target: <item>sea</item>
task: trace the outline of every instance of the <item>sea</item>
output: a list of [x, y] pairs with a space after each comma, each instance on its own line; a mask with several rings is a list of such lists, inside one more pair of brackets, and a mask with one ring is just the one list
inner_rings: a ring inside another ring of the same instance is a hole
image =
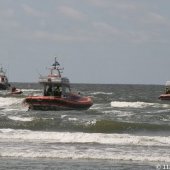
[[164, 92], [164, 86], [160, 85], [143, 85], [111, 84], [72, 84], [71, 86], [74, 93], [80, 92], [81, 95], [92, 97], [94, 104], [89, 110], [55, 111], [29, 111], [27, 106], [23, 104], [24, 97], [31, 95], [42, 95], [42, 87], [37, 83], [12, 83], [18, 88], [22, 89], [23, 95], [10, 96], [7, 91], [0, 91], [0, 170], [12, 169], [13, 170], [104, 170], [159, 170], [170, 169], [170, 101], [163, 101], [159, 100], [159, 95]]

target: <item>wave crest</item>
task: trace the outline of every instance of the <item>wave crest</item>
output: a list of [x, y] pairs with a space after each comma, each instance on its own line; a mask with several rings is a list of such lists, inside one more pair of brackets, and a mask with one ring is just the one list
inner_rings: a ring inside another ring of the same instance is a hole
[[112, 101], [111, 104], [112, 107], [117, 107], [122, 108], [126, 107], [137, 108], [142, 108], [150, 106], [154, 106], [154, 103], [139, 102], [126, 102], [116, 101]]

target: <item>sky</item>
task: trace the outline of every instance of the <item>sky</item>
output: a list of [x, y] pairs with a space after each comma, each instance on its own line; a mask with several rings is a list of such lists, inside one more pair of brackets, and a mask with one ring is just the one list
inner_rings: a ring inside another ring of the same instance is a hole
[[170, 4], [170, 0], [77, 0], [0, 0], [0, 65], [4, 67], [7, 72], [10, 82], [38, 82], [39, 74], [44, 75], [48, 74], [48, 69], [56, 56], [64, 70], [63, 75], [69, 78], [72, 83], [128, 84], [163, 84], [170, 79], [170, 12], [169, 8]]

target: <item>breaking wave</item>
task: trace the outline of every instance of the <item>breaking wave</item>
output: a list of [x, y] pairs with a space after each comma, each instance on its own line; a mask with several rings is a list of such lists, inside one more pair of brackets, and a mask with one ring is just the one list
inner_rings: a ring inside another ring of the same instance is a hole
[[39, 141], [37, 140], [44, 141], [48, 141], [49, 143], [53, 142], [58, 143], [94, 143], [103, 144], [116, 145], [114, 144], [124, 145], [153, 146], [169, 146], [170, 144], [170, 137], [150, 136], [139, 136], [127, 134], [112, 134], [94, 133], [88, 134], [90, 133], [78, 132], [51, 132], [37, 131], [25, 130], [5, 129], [0, 129], [0, 138], [3, 140], [14, 141], [14, 140], [33, 141]]
[[65, 119], [61, 118], [52, 118], [54, 119], [48, 118], [33, 118], [9, 116], [10, 117], [1, 117], [0, 122], [0, 128], [24, 129], [32, 130], [36, 130], [61, 131], [77, 132], [98, 133], [127, 133], [142, 132], [147, 130], [147, 132], [156, 132], [163, 131], [168, 133], [170, 130], [170, 126], [167, 124], [152, 124], [148, 123], [130, 122], [125, 122], [109, 120], [94, 120], [83, 122], [80, 121], [76, 118], [69, 118]]
[[7, 117], [12, 120], [19, 121], [31, 121], [35, 118], [25, 117], [12, 116]]
[[133, 108], [138, 108], [153, 107], [158, 107], [169, 108], [170, 106], [167, 104], [152, 103], [142, 102], [136, 101], [138, 102], [128, 102], [116, 101], [112, 101], [111, 104], [112, 107], [122, 108], [126, 107]]
[[20, 104], [21, 103], [23, 99], [19, 98], [7, 97], [9, 98], [1, 97], [0, 98], [0, 107], [7, 107], [14, 104]]
[[[145, 161], [163, 161], [170, 162], [167, 151], [169, 147], [170, 143], [170, 137], [150, 136], [143, 136], [124, 134], [113, 134], [91, 133], [93, 134], [76, 132], [75, 133], [67, 132], [50, 132], [36, 131], [24, 130], [4, 129], [0, 129], [0, 133], [1, 143], [5, 143], [8, 145], [8, 149], [4, 148], [1, 148], [1, 157], [8, 157], [19, 158], [17, 157], [26, 158], [44, 158], [77, 159], [114, 160], [118, 160]], [[162, 152], [164, 153], [162, 156]]]
[[114, 93], [110, 92], [94, 92], [90, 94], [93, 95], [101, 95], [99, 94], [104, 95], [112, 95]]

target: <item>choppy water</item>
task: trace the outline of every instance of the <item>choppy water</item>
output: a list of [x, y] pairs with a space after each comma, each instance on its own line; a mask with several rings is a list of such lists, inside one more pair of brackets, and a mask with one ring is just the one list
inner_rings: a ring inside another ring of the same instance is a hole
[[36, 95], [41, 94], [41, 87], [36, 84], [17, 83], [16, 86], [23, 89], [24, 94], [20, 96], [8, 96], [6, 91], [0, 91], [0, 159], [0, 169], [90, 169], [141, 169], [156, 169], [156, 166], [163, 168], [164, 165], [170, 165], [170, 110], [170, 102], [165, 102], [158, 99], [159, 96], [163, 91], [165, 87], [156, 85], [89, 85], [81, 84], [71, 86], [75, 89], [85, 95], [91, 96], [94, 100], [94, 104], [89, 110], [83, 111], [27, 111], [27, 109], [22, 103], [24, 97], [31, 94]]

